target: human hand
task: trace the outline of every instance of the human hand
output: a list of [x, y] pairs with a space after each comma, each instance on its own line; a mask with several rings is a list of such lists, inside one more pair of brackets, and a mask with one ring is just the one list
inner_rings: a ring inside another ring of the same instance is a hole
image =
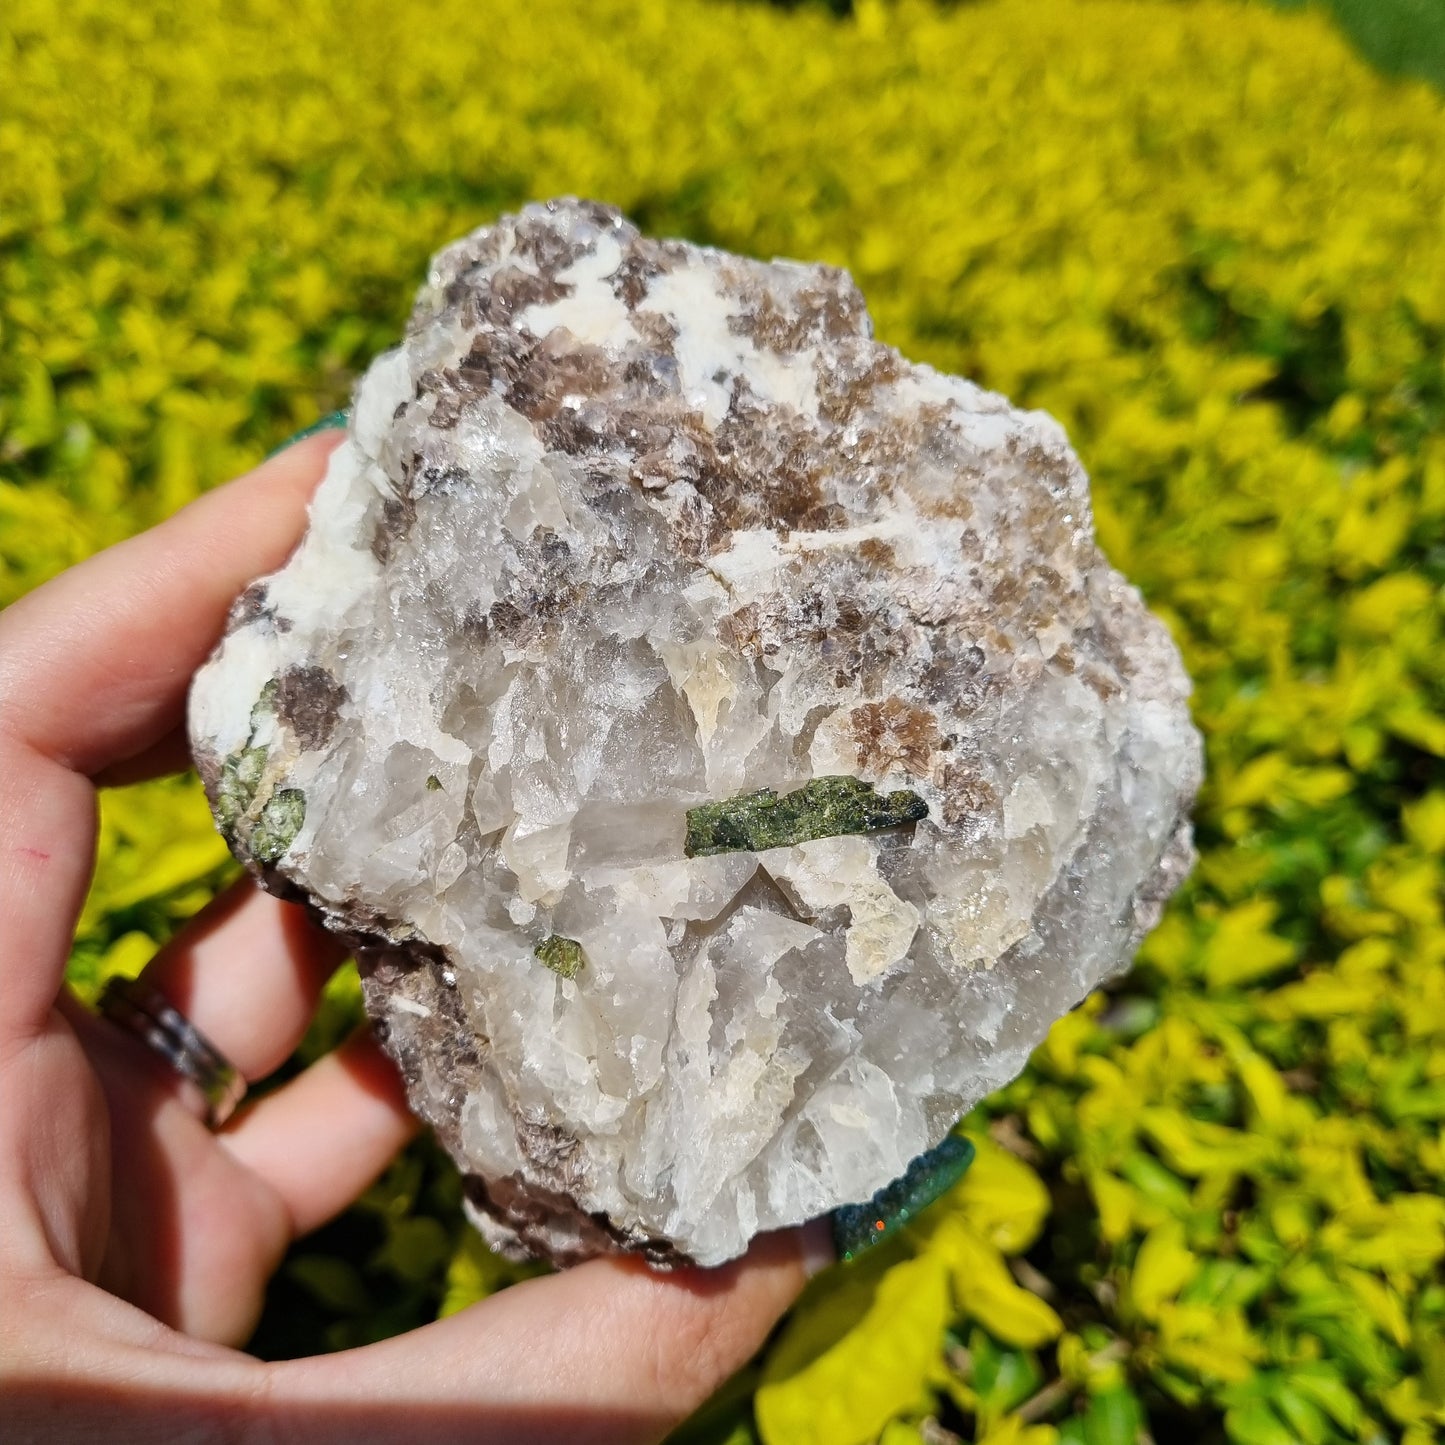
[[[179, 1076], [138, 1040], [81, 1006], [63, 984], [64, 963], [93, 867], [96, 788], [187, 767], [183, 713], [189, 677], [218, 639], [230, 603], [248, 581], [279, 566], [296, 542], [335, 434], [302, 441], [157, 527], [70, 570], [0, 615], [0, 1194], [0, 1436], [17, 1440], [357, 1441], [637, 1441], [659, 1439], [750, 1357], [803, 1284], [807, 1257], [826, 1257], [825, 1226], [761, 1237], [745, 1259], [717, 1270], [656, 1274], [633, 1259], [604, 1259], [516, 1286], [453, 1317], [377, 1345], [304, 1360], [265, 1364], [239, 1351], [260, 1312], [266, 1281], [291, 1241], [344, 1209], [414, 1131], [397, 1076], [366, 1030], [213, 1133], [184, 1096]], [[226, 891], [156, 956], [143, 975], [252, 1081], [270, 1073], [292, 1053], [343, 950], [297, 908], [245, 881]]]

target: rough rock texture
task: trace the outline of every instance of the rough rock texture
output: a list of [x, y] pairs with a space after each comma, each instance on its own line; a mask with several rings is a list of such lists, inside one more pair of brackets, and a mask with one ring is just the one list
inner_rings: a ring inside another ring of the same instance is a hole
[[845, 273], [647, 239], [606, 207], [558, 201], [526, 208], [436, 256], [403, 344], [370, 366], [298, 551], [282, 571], [249, 587], [192, 694], [192, 738], [219, 822], [238, 855], [360, 947], [368, 1005], [406, 1076], [412, 1101], [465, 1172], [473, 1215], [493, 1243], [569, 1261], [612, 1248], [714, 1264], [740, 1252], [752, 1235], [868, 1196], [939, 1139], [972, 1103], [1016, 1074], [1053, 1019], [1122, 967], [1192, 859], [1187, 814], [1201, 771], [1182, 665], [1164, 629], [1095, 550], [1086, 478], [1056, 423], [874, 343], [863, 300]]

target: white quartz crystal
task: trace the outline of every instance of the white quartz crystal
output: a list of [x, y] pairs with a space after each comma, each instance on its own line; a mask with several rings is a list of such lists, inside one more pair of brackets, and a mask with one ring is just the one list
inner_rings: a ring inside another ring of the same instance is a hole
[[[1180, 659], [1165, 630], [1095, 548], [1086, 478], [1056, 422], [874, 343], [863, 299], [843, 272], [647, 239], [612, 209], [569, 200], [527, 207], [436, 256], [403, 344], [371, 365], [292, 560], [247, 590], [191, 697], [192, 742], [221, 825], [235, 850], [277, 891], [303, 899], [359, 949], [369, 1006], [407, 1081], [412, 1102], [465, 1172], [470, 1210], [493, 1242], [566, 1262], [614, 1248], [711, 1265], [741, 1253], [751, 1236], [869, 1196], [942, 1136], [970, 1105], [1017, 1074], [1054, 1019], [1123, 967], [1191, 861], [1187, 814], [1201, 771]], [[781, 794], [840, 776], [917, 797], [920, 821], [687, 857], [688, 811], [769, 787]]]

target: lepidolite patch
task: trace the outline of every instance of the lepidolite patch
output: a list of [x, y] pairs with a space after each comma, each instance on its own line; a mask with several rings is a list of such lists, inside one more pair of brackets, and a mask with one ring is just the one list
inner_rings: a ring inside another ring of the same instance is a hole
[[422, 1116], [464, 1171], [472, 1216], [494, 1244], [569, 1262], [612, 1249], [712, 1264], [739, 1254], [753, 1235], [869, 1196], [942, 1136], [973, 1102], [1015, 1075], [1054, 1019], [1123, 966], [1191, 861], [1188, 812], [1201, 772], [1185, 674], [1166, 631], [1096, 551], [1086, 479], [1057, 423], [875, 343], [863, 300], [844, 272], [650, 239], [607, 207], [567, 200], [529, 207], [448, 247], [434, 259], [403, 344], [369, 367], [298, 550], [281, 571], [249, 587], [192, 693], [191, 735], [217, 818], [233, 848], [274, 889], [302, 899], [358, 948], [368, 1006]]

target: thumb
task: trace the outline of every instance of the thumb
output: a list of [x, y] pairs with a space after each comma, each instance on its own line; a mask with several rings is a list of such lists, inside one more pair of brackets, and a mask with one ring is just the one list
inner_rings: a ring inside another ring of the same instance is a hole
[[656, 1273], [635, 1259], [607, 1258], [519, 1285], [449, 1318], [389, 1341], [338, 1354], [276, 1365], [267, 1398], [285, 1416], [323, 1406], [349, 1421], [350, 1438], [391, 1438], [375, 1432], [387, 1421], [406, 1422], [409, 1438], [518, 1444], [566, 1439], [570, 1445], [628, 1445], [661, 1439], [752, 1357], [815, 1268], [828, 1259], [826, 1222], [759, 1237], [745, 1257], [719, 1268]]

